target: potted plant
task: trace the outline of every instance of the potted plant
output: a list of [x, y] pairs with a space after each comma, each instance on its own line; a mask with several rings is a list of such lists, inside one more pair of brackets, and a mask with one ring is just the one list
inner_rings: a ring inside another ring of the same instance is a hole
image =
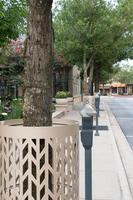
[[67, 98], [68, 102], [72, 102], [73, 100], [72, 94], [68, 91], [67, 94]]
[[67, 92], [63, 91], [58, 91], [55, 96], [56, 100], [56, 103], [60, 105], [63, 105], [68, 103], [67, 96]]

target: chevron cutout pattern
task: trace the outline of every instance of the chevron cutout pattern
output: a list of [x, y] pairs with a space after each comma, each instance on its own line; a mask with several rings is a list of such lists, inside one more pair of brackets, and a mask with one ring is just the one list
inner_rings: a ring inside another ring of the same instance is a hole
[[0, 137], [0, 200], [78, 200], [78, 179], [79, 175], [78, 156], [78, 139], [76, 134], [71, 136], [67, 136], [50, 138], [49, 137], [32, 139], [28, 138], [20, 138]]

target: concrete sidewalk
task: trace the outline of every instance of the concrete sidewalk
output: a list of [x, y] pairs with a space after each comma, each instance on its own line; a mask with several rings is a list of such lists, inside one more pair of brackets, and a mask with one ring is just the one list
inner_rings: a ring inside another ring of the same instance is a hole
[[[100, 136], [94, 136], [92, 152], [92, 170], [93, 168], [92, 177], [93, 181], [92, 185], [93, 189], [93, 200], [130, 200], [132, 199], [128, 186], [125, 173], [123, 169], [123, 167], [117, 148], [113, 135], [107, 111], [106, 110], [106, 106], [104, 102], [101, 97], [99, 124], [100, 131], [99, 129], [99, 132]], [[84, 151], [83, 147], [81, 143], [81, 139], [79, 137], [79, 145], [80, 170], [80, 178], [79, 190], [80, 196], [80, 200], [84, 200], [85, 199], [84, 188], [85, 188], [84, 183], [84, 176], [85, 172], [84, 161]], [[67, 112], [63, 118], [68, 119], [79, 121], [80, 126], [81, 124], [80, 107], [78, 104], [73, 107], [77, 109], [75, 111], [75, 109], [71, 111]], [[95, 118], [94, 120], [94, 126], [95, 124]], [[95, 135], [95, 130], [94, 133]]]

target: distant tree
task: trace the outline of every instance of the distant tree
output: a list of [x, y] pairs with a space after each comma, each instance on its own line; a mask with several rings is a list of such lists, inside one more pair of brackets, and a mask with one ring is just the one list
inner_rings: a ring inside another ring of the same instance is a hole
[[23, 74], [25, 62], [23, 56], [23, 41], [19, 39], [15, 40], [12, 40], [10, 44], [5, 46], [1, 48], [0, 57], [0, 78], [4, 79], [5, 80], [9, 83], [9, 82], [16, 86], [16, 87], [22, 85], [23, 83]]
[[[125, 58], [129, 57], [129, 51], [132, 46], [132, 32], [133, 28], [132, 17], [133, 8], [131, 0], [120, 0], [117, 6], [113, 7], [107, 3], [103, 0], [90, 0], [89, 2], [86, 0], [65, 0], [60, 2], [60, 10], [56, 13], [54, 21], [55, 31], [55, 46], [57, 51], [64, 53], [68, 60], [75, 64], [75, 63], [84, 69], [84, 79], [86, 79], [89, 72], [89, 85], [95, 77], [93, 75], [101, 78], [102, 70], [108, 72], [111, 68], [114, 63]], [[87, 92], [88, 88], [85, 88], [85, 93]]]
[[16, 39], [20, 34], [25, 32], [26, 28], [25, 26], [26, 22], [26, 0], [1, 0], [0, 3], [0, 47], [2, 47], [6, 45], [10, 40], [11, 39]]
[[127, 84], [133, 84], [133, 67], [129, 68], [131, 69], [121, 69], [123, 68], [119, 69], [119, 71], [113, 76], [113, 80], [119, 82]]
[[17, 85], [22, 83], [21, 74], [23, 70], [24, 66], [24, 61], [22, 55], [23, 49], [21, 45], [22, 45], [21, 41], [18, 40], [19, 35], [25, 32], [26, 28], [26, 0], [1, 0], [0, 3], [0, 77], [4, 77], [8, 80], [15, 81]]

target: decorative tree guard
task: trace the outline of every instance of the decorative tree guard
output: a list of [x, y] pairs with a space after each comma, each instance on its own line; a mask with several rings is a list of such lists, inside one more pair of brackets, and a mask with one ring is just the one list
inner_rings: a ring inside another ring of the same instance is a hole
[[0, 200], [79, 200], [78, 193], [79, 188], [78, 183], [79, 172], [78, 159], [78, 142], [79, 138], [78, 133], [78, 124], [74, 122], [70, 121], [59, 123], [58, 121], [54, 122], [55, 126], [49, 127], [22, 127], [21, 122], [11, 120], [3, 123], [0, 127]]

